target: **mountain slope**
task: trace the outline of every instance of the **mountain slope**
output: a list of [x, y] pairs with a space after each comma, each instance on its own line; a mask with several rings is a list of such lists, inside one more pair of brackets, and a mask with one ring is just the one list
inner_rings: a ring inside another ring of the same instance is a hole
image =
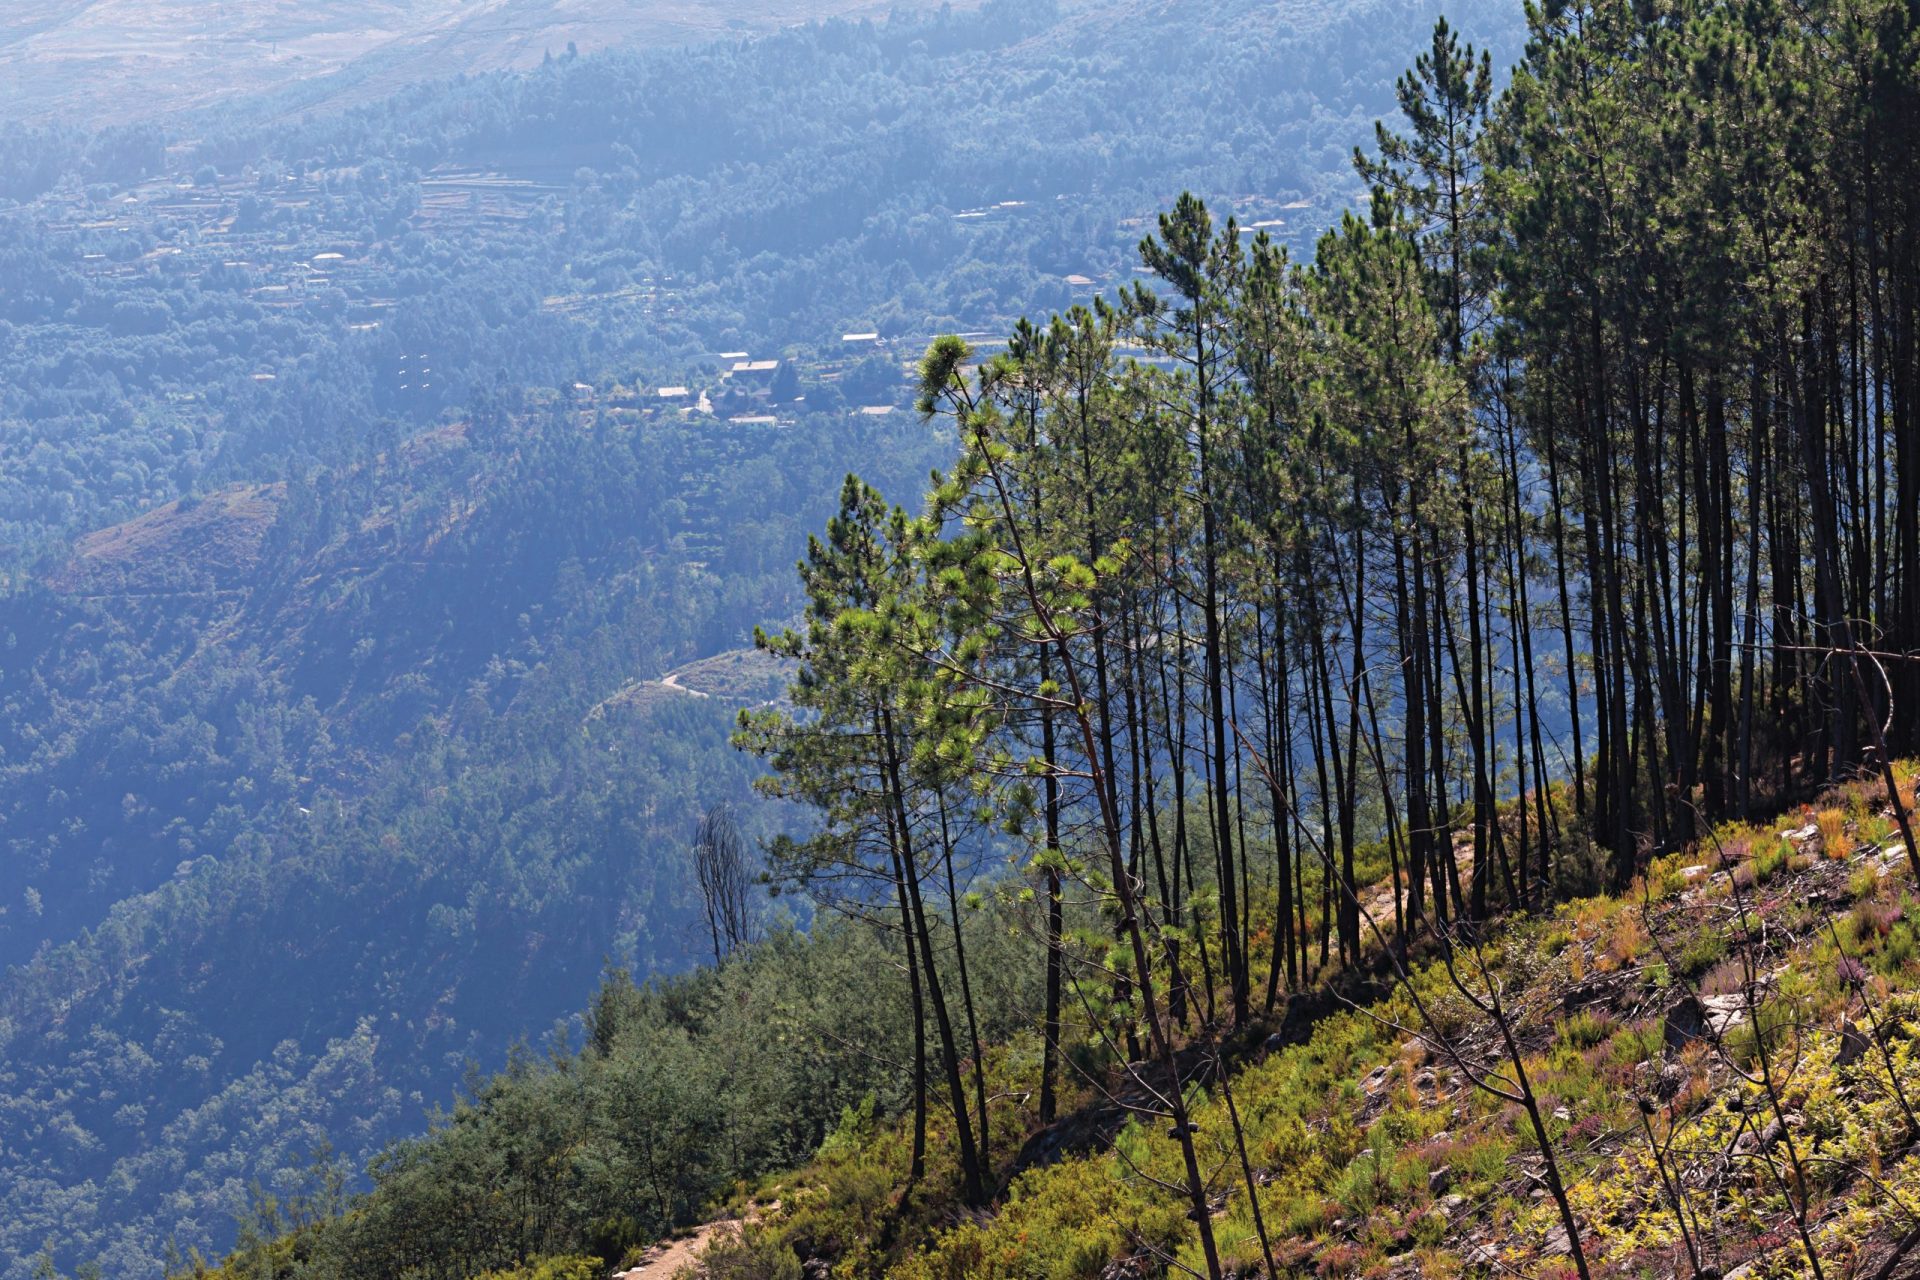
[[[528, 413], [485, 442], [445, 433], [396, 457], [270, 489], [226, 489], [83, 539], [49, 583], [11, 601], [0, 712], [14, 750], [0, 766], [0, 831], [14, 884], [0, 910], [0, 1255], [23, 1277], [41, 1243], [150, 1275], [169, 1241], [206, 1252], [223, 1248], [255, 1182], [281, 1188], [329, 1142], [355, 1166], [449, 1097], [468, 1061], [498, 1065], [508, 1046], [580, 1004], [609, 960], [643, 973], [678, 969], [705, 946], [685, 853], [703, 806], [747, 799], [748, 767], [727, 748], [733, 698], [608, 699], [630, 681], [741, 641], [748, 618], [784, 610], [785, 565], [756, 563], [751, 545], [684, 550], [725, 508], [680, 496], [683, 475], [701, 476], [720, 495], [770, 461], [783, 473], [793, 522], [823, 506], [841, 471], [798, 434], [661, 427], [581, 439], [574, 415]], [[858, 428], [835, 445], [912, 475], [927, 465], [930, 437], [916, 429]], [[695, 684], [724, 689], [721, 675], [687, 674]]]
[[94, 125], [125, 122], [121, 104], [133, 95], [147, 105], [149, 120], [212, 107], [257, 94], [295, 92], [308, 108], [365, 101], [421, 80], [534, 66], [573, 47], [586, 51], [619, 44], [655, 47], [698, 42], [847, 14], [884, 14], [890, 6], [871, 0], [767, 0], [748, 9], [719, 0], [333, 0], [322, 3], [238, 0], [211, 6], [191, 0], [22, 0], [0, 19], [0, 119]]
[[[1190, 182], [1305, 244], [1352, 183], [1349, 162], [1427, 21], [1419, 3], [999, 4], [987, 11], [834, 24], [697, 50], [593, 55], [430, 87], [295, 124], [239, 107], [169, 149], [158, 131], [0, 136], [0, 184], [17, 145], [32, 153], [0, 254], [0, 560], [8, 578], [0, 682], [0, 1042], [0, 1252], [18, 1277], [49, 1238], [59, 1261], [151, 1276], [168, 1243], [221, 1249], [252, 1179], [284, 1190], [326, 1134], [352, 1166], [453, 1093], [468, 1057], [497, 1066], [511, 1041], [573, 1014], [607, 958], [653, 975], [706, 954], [682, 857], [701, 808], [743, 794], [751, 767], [723, 748], [731, 708], [647, 683], [745, 643], [750, 626], [792, 614], [791, 569], [849, 467], [902, 494], [950, 454], [909, 415], [902, 368], [935, 329], [979, 329], [1133, 279], [1131, 247], [1164, 195]], [[681, 683], [754, 701], [765, 680], [707, 666]], [[733, 369], [775, 357], [799, 385], [753, 385]], [[317, 1068], [337, 1074], [341, 1096], [303, 1084]]]
[[[1655, 862], [1628, 894], [1579, 898], [1456, 943], [1454, 981], [1430, 939], [1400, 977], [1385, 957], [1270, 1005], [1239, 1034], [1196, 1028], [1179, 1055], [1214, 1192], [1210, 1211], [1228, 1275], [1267, 1275], [1263, 1233], [1280, 1276], [1438, 1278], [1576, 1274], [1510, 1053], [1482, 1008], [1495, 984], [1594, 1276], [1723, 1274], [1759, 1280], [1811, 1274], [1798, 1248], [1801, 1220], [1830, 1274], [1912, 1276], [1913, 1099], [1920, 1094], [1920, 955], [1912, 922], [1915, 879], [1880, 783], [1849, 784], [1767, 822], [1728, 825], [1694, 847]], [[670, 1253], [711, 1280], [844, 1272], [905, 1280], [1085, 1280], [1199, 1270], [1203, 1263], [1179, 1188], [1180, 1162], [1135, 1065], [1084, 1043], [1061, 1118], [1049, 1125], [1036, 1114], [1036, 990], [996, 987], [988, 1012], [997, 1196], [984, 1210], [961, 1207], [949, 1115], [935, 1110], [925, 1181], [913, 1183], [900, 1075], [875, 1057], [906, 1051], [907, 1027], [871, 1012], [875, 998], [903, 999], [898, 979], [854, 977], [886, 944], [880, 933], [843, 929], [742, 952], [718, 969], [644, 994], [616, 979], [595, 998], [593, 1041], [580, 1055], [494, 1079], [463, 1111], [381, 1171], [372, 1195], [236, 1255], [215, 1276], [237, 1280], [267, 1267], [296, 1280], [375, 1274], [403, 1255], [426, 1276], [496, 1273], [666, 1276], [653, 1251], [623, 1245], [639, 1224], [598, 1226], [596, 1201], [721, 1212]], [[728, 1185], [739, 1115], [809, 1133], [817, 1152], [793, 1169]], [[983, 907], [992, 971], [1039, 964], [1021, 907], [1005, 900]], [[633, 1086], [651, 1062], [684, 1076], [683, 1090]], [[497, 1208], [531, 1200], [551, 1207], [544, 1229]], [[1912, 806], [1915, 764], [1898, 765], [1903, 803]], [[450, 1187], [483, 1190], [436, 1214]], [[755, 1092], [772, 1079], [794, 1088], [773, 1100]]]

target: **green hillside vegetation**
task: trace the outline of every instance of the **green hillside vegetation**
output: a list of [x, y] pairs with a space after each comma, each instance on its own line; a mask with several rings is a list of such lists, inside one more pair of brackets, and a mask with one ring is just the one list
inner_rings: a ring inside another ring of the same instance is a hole
[[[1381, 982], [1299, 1036], [1272, 1010], [1238, 1038], [1212, 1048], [1233, 1071], [1230, 1089], [1202, 1082], [1192, 1092], [1204, 1167], [1218, 1172], [1214, 1227], [1226, 1270], [1264, 1275], [1263, 1229], [1281, 1274], [1447, 1277], [1516, 1269], [1528, 1275], [1575, 1274], [1559, 1213], [1543, 1191], [1540, 1147], [1521, 1106], [1473, 1083], [1512, 1089], [1515, 1074], [1476, 1000], [1497, 989], [1514, 1033], [1596, 1275], [1693, 1274], [1706, 1265], [1757, 1277], [1810, 1274], [1794, 1245], [1803, 1222], [1830, 1274], [1871, 1274], [1912, 1233], [1914, 1050], [1920, 1004], [1910, 927], [1914, 880], [1879, 786], [1851, 786], [1777, 822], [1725, 828], [1688, 854], [1661, 860], [1626, 895], [1578, 900], [1502, 930], [1458, 957], [1460, 988], [1437, 962], [1414, 966], [1403, 991]], [[863, 1142], [854, 1156], [833, 1152], [760, 1193], [791, 1208], [720, 1250], [712, 1275], [777, 1275], [793, 1270], [782, 1257], [818, 1257], [902, 1277], [1098, 1276], [1117, 1262], [1136, 1274], [1205, 1266], [1181, 1197], [1178, 1151], [1143, 1117], [1131, 1119], [1106, 1153], [1012, 1174], [995, 1216], [932, 1232], [928, 1248], [866, 1251], [891, 1204], [859, 1189], [899, 1186], [906, 1169], [898, 1138]], [[1238, 1176], [1241, 1138], [1259, 1190], [1260, 1221]], [[1009, 1072], [994, 1088], [1032, 1089], [1033, 1076]]]
[[[711, 955], [718, 934], [810, 924], [825, 888], [713, 917], [700, 894], [699, 832], [726, 815], [745, 848], [806, 824], [798, 809], [752, 799], [759, 764], [727, 748], [735, 710], [778, 702], [792, 665], [743, 656], [757, 623], [794, 619], [804, 605], [791, 563], [853, 466], [890, 493], [912, 493], [955, 443], [913, 416], [912, 364], [935, 333], [970, 332], [985, 349], [1026, 309], [1069, 305], [1134, 278], [1132, 245], [1159, 206], [1190, 184], [1304, 248], [1357, 185], [1349, 164], [1431, 16], [1412, 0], [1343, 5], [1211, 0], [1201, 5], [996, 3], [837, 22], [699, 48], [556, 55], [532, 68], [373, 93], [398, 62], [319, 89], [367, 95], [354, 111], [319, 111], [312, 84], [195, 113], [87, 131], [74, 118], [0, 131], [0, 1071], [0, 1278], [28, 1280], [38, 1257], [154, 1280], [170, 1249], [226, 1253], [253, 1184], [288, 1197], [327, 1146], [355, 1192], [371, 1157], [556, 1023], [584, 1035], [582, 1008], [609, 964], [646, 983]], [[1012, 851], [979, 839], [960, 855], [960, 898]], [[1489, 35], [1514, 38], [1519, 14], [1483, 5]]]
[[[748, 1061], [708, 1004], [675, 1009], [665, 1042], [600, 1044], [482, 1088], [461, 1116], [393, 1153], [368, 1194], [231, 1257], [221, 1277], [523, 1274], [629, 1266], [666, 1227], [735, 1213], [698, 1265], [707, 1277], [1249, 1276], [1892, 1277], [1919, 1268], [1915, 1035], [1920, 1034], [1914, 766], [1920, 639], [1920, 173], [1920, 16], [1904, 3], [1603, 2], [1528, 9], [1528, 49], [1498, 94], [1490, 61], [1442, 22], [1398, 89], [1403, 114], [1353, 159], [1372, 199], [1320, 239], [1308, 263], [1183, 195], [1138, 244], [1141, 282], [983, 348], [941, 336], [920, 361], [918, 409], [958, 443], [911, 510], [855, 475], [801, 561], [802, 615], [756, 633], [759, 648], [798, 666], [785, 703], [741, 711], [734, 744], [769, 767], [761, 792], [809, 808], [815, 824], [767, 842], [770, 882], [849, 923], [814, 936], [764, 1026], [821, 1016], [811, 972], [826, 947], [891, 954], [892, 986], [851, 981], [824, 1001], [875, 1020], [851, 1047], [885, 1068], [829, 1130], [824, 1109], [795, 1106], [820, 1137], [811, 1162], [780, 1175], [776, 1149], [728, 1140], [664, 1159], [676, 1191], [632, 1168], [700, 1116], [765, 1118], [726, 1092]], [[740, 943], [717, 972], [635, 998], [616, 980], [598, 1006], [667, 1011], [680, 991], [737, 981], [797, 942]], [[613, 1091], [524, 1111], [578, 1083], [639, 1079], [685, 1060], [692, 1094], [625, 1111]], [[831, 1016], [753, 1076], [851, 1046]], [[460, 1178], [399, 1176], [461, 1153]]]
[[[661, 674], [742, 634], [753, 618], [791, 607], [781, 539], [797, 539], [805, 510], [827, 511], [837, 475], [801, 433], [725, 434], [679, 426], [582, 432], [575, 412], [527, 408], [282, 488], [220, 490], [83, 540], [57, 574], [9, 600], [0, 801], [10, 888], [1, 906], [0, 1131], [11, 1173], [0, 1193], [0, 1251], [26, 1270], [46, 1240], [157, 1268], [172, 1237], [181, 1248], [222, 1248], [253, 1184], [293, 1183], [328, 1144], [355, 1167], [449, 1095], [469, 1061], [499, 1067], [510, 1042], [580, 1006], [610, 957], [644, 974], [677, 969], [707, 948], [688, 854], [705, 808], [750, 801], [750, 769], [726, 747], [733, 704], [690, 697], [591, 714], [635, 672]], [[767, 540], [712, 538], [737, 519], [729, 494], [767, 491], [772, 474], [794, 523], [759, 517]], [[911, 478], [931, 459], [928, 433], [880, 425], [859, 444]], [[771, 813], [742, 808], [748, 839], [768, 832]]]
[[[1726, 825], [1687, 853], [1661, 859], [1623, 895], [1577, 899], [1497, 931], [1457, 956], [1459, 988], [1430, 953], [1409, 964], [1404, 987], [1380, 967], [1338, 980], [1334, 997], [1295, 997], [1258, 1012], [1237, 1035], [1194, 1037], [1181, 1051], [1225, 1268], [1263, 1275], [1263, 1226], [1282, 1275], [1444, 1277], [1496, 1273], [1575, 1274], [1555, 1207], [1542, 1191], [1540, 1148], [1521, 1107], [1472, 1082], [1510, 1087], [1511, 1066], [1474, 1003], [1496, 983], [1597, 1275], [1630, 1276], [1709, 1265], [1759, 1278], [1809, 1274], [1790, 1249], [1803, 1218], [1831, 1274], [1873, 1274], [1913, 1225], [1912, 1110], [1920, 1083], [1920, 959], [1908, 917], [1920, 902], [1882, 785], [1852, 784], [1768, 823]], [[951, 1225], [962, 1182], [937, 1112], [926, 1171], [913, 1183], [905, 1087], [904, 983], [876, 930], [831, 926], [810, 939], [785, 934], [695, 976], [639, 991], [617, 974], [594, 1001], [590, 1045], [578, 1055], [527, 1061], [488, 1082], [429, 1138], [397, 1148], [376, 1165], [377, 1191], [349, 1207], [314, 1191], [258, 1200], [246, 1236], [268, 1238], [198, 1277], [541, 1274], [579, 1258], [585, 1276], [646, 1257], [638, 1244], [709, 1213], [735, 1217], [703, 1256], [709, 1277], [800, 1276], [803, 1261], [839, 1274], [911, 1277], [1090, 1277], [1203, 1265], [1179, 1189], [1179, 1158], [1153, 1120], [1110, 1098], [1126, 1069], [1086, 1041], [1057, 1126], [1037, 1126], [1040, 990], [996, 985], [987, 1001], [985, 1080], [1001, 1145], [993, 1159], [997, 1212]], [[1032, 906], [993, 902], [969, 926], [982, 976], [1039, 969]], [[1259, 1190], [1260, 1224], [1239, 1178], [1240, 1138]], [[741, 1178], [807, 1156], [791, 1173]], [[1909, 810], [1915, 768], [1898, 770]]]

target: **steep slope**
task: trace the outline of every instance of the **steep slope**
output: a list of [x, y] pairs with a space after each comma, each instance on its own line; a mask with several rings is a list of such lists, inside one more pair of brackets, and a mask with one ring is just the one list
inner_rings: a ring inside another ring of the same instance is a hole
[[84, 538], [45, 585], [14, 596], [6, 618], [10, 658], [0, 690], [0, 817], [10, 884], [0, 912], [0, 1255], [23, 1277], [41, 1245], [150, 1275], [167, 1247], [222, 1249], [254, 1183], [280, 1187], [330, 1142], [355, 1165], [450, 1097], [467, 1061], [496, 1065], [514, 1039], [539, 1033], [582, 1001], [609, 960], [643, 973], [679, 969], [705, 947], [685, 852], [703, 805], [746, 799], [747, 768], [726, 746], [734, 701], [691, 697], [600, 705], [631, 680], [742, 642], [749, 620], [785, 609], [787, 567], [724, 539], [725, 504], [683, 499], [683, 476], [700, 476], [717, 498], [771, 460], [786, 480], [780, 523], [818, 513], [852, 453], [910, 476], [927, 465], [932, 437], [914, 428], [839, 427], [830, 455], [795, 431], [745, 436], [721, 427], [612, 431], [583, 440], [574, 415], [529, 413], [483, 443], [444, 433], [395, 457], [267, 490], [233, 487]]
[[[1303, 1001], [1220, 1050], [1234, 1066], [1229, 1090], [1201, 1074], [1206, 1099], [1196, 1115], [1209, 1167], [1219, 1170], [1214, 1226], [1229, 1274], [1264, 1274], [1263, 1233], [1282, 1275], [1420, 1277], [1576, 1274], [1571, 1248], [1521, 1096], [1540, 1109], [1593, 1276], [1699, 1275], [1913, 1275], [1913, 1100], [1920, 1092], [1920, 960], [1914, 940], [1915, 871], [1895, 830], [1884, 785], [1849, 785], [1767, 823], [1729, 826], [1654, 868], [1626, 894], [1571, 901], [1540, 919], [1511, 921], [1480, 946], [1459, 945], [1454, 976], [1430, 953], [1400, 983], [1382, 972], [1331, 1002]], [[1178, 1195], [1178, 1154], [1143, 1114], [1104, 1152], [1017, 1173], [999, 1210], [938, 1231], [930, 1249], [900, 1249], [889, 1274], [908, 1280], [954, 1277], [1144, 1275], [1202, 1264]], [[859, 1238], [860, 1204], [846, 1193], [886, 1167], [898, 1178], [898, 1146], [878, 1142], [764, 1191], [797, 1209], [748, 1235], [761, 1260]], [[1526, 1071], [1522, 1077], [1484, 1006], [1496, 991]], [[1234, 1138], [1242, 1129], [1261, 1208], [1253, 1210]], [[1903, 804], [1912, 808], [1914, 765], [1901, 766]]]
[[[1452, 972], [1430, 939], [1400, 971], [1383, 957], [1274, 1004], [1237, 1036], [1192, 1035], [1179, 1055], [1213, 1189], [1210, 1208], [1226, 1274], [1417, 1279], [1576, 1274], [1573, 1243], [1550, 1185], [1557, 1178], [1592, 1276], [1722, 1275], [1762, 1280], [1810, 1275], [1803, 1239], [1829, 1274], [1913, 1275], [1914, 1101], [1920, 1094], [1920, 972], [1914, 872], [1880, 783], [1847, 785], [1767, 822], [1731, 825], [1655, 865], [1624, 894], [1580, 898], [1455, 941]], [[708, 1167], [740, 1133], [723, 1114], [689, 1128], [697, 1107], [738, 1108], [767, 1080], [832, 1082], [840, 1097], [889, 1071], [859, 1059], [904, 1049], [906, 1028], [856, 1020], [877, 992], [847, 971], [871, 960], [874, 937], [844, 930], [803, 945], [783, 939], [678, 986], [642, 995], [616, 981], [596, 998], [594, 1043], [578, 1057], [495, 1080], [459, 1115], [382, 1172], [373, 1195], [229, 1260], [220, 1278], [273, 1272], [303, 1280], [377, 1273], [402, 1248], [425, 1275], [459, 1275], [546, 1240], [551, 1257], [497, 1275], [662, 1277], [661, 1256], [711, 1279], [840, 1273], [910, 1280], [1088, 1280], [1194, 1271], [1203, 1265], [1179, 1188], [1180, 1160], [1138, 1069], [1090, 1043], [1074, 1048], [1083, 1079], [1051, 1126], [1035, 1113], [1037, 1045], [1015, 1006], [991, 1005], [997, 1196], [984, 1210], [961, 1207], [948, 1116], [935, 1113], [926, 1181], [913, 1185], [906, 1118], [876, 1118], [875, 1093], [833, 1114], [802, 1087], [765, 1118], [815, 1132], [819, 1153], [796, 1169], [729, 1186]], [[620, 1228], [591, 1226], [594, 1199], [695, 1209], [724, 1210], [670, 1248], [625, 1248]], [[527, 1233], [488, 1207], [532, 1199], [552, 1206], [544, 1233]], [[647, 1064], [689, 1074], [681, 1091], [631, 1087]], [[802, 1060], [861, 1033], [866, 1052], [830, 1065]], [[453, 1178], [486, 1190], [427, 1223]], [[772, 1062], [750, 1062], [755, 1035], [782, 1031]], [[1912, 808], [1917, 766], [1900, 764], [1901, 803]], [[1039, 956], [1017, 945], [993, 961], [1032, 966]], [[1020, 929], [1019, 909], [1002, 904], [987, 919]], [[622, 1147], [657, 1157], [623, 1164]], [[1484, 1012], [1496, 991], [1503, 1021]]]

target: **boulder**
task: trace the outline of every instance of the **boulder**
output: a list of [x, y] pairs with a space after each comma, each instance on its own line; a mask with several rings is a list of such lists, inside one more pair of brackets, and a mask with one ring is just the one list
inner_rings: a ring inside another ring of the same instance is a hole
[[1746, 998], [1738, 993], [1697, 997], [1688, 995], [1681, 998], [1667, 1013], [1663, 1027], [1663, 1038], [1668, 1053], [1678, 1052], [1694, 1040], [1719, 1038], [1746, 1021]]
[[1869, 1047], [1869, 1040], [1850, 1019], [1842, 1025], [1841, 1041], [1836, 1059], [1836, 1066], [1843, 1068], [1853, 1065], [1865, 1056]]

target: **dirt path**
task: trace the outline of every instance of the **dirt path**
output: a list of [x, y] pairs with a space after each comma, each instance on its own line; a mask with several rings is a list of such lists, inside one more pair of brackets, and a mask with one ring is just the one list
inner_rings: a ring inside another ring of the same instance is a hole
[[701, 690], [690, 688], [680, 683], [680, 673], [674, 672], [667, 675], [659, 682], [662, 687], [670, 689], [702, 699], [707, 699], [712, 696], [708, 693]]
[[683, 1270], [697, 1267], [701, 1256], [719, 1233], [738, 1229], [759, 1222], [764, 1215], [777, 1211], [781, 1204], [776, 1200], [764, 1205], [751, 1205], [744, 1219], [729, 1218], [703, 1224], [686, 1236], [653, 1246], [645, 1254], [637, 1266], [623, 1272], [614, 1273], [611, 1280], [671, 1280]]
[[718, 1230], [733, 1223], [708, 1223], [699, 1227], [690, 1235], [651, 1248], [636, 1267], [614, 1275], [613, 1280], [671, 1280], [683, 1269], [693, 1267]]
[[[1362, 890], [1361, 896], [1364, 907], [1361, 923], [1363, 935], [1369, 945], [1373, 941], [1367, 921], [1369, 915], [1381, 931], [1391, 938], [1394, 932], [1395, 881], [1390, 877], [1376, 885], [1370, 892]], [[1470, 882], [1474, 860], [1471, 840], [1455, 845], [1455, 858], [1463, 890]], [[1404, 867], [1400, 889], [1403, 897], [1406, 891]]]

